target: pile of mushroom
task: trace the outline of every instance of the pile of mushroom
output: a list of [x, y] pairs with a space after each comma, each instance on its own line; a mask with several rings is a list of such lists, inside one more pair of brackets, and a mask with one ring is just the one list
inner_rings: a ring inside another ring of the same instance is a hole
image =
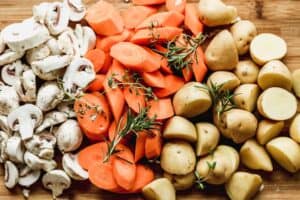
[[[86, 9], [81, 0], [64, 0], [64, 2], [44, 3], [33, 7], [33, 17], [18, 23], [12, 24], [3, 29], [0, 35], [0, 64], [1, 70], [0, 95], [0, 163], [4, 163], [5, 173], [5, 186], [10, 189], [19, 184], [23, 189], [25, 197], [29, 195], [29, 187], [39, 180], [40, 176], [43, 175], [42, 181], [45, 188], [51, 190], [54, 198], [62, 194], [64, 190], [70, 187], [71, 179], [78, 180], [84, 180], [88, 178], [87, 172], [82, 169], [78, 163], [76, 154], [72, 154], [81, 144], [83, 137], [82, 133], [76, 120], [73, 120], [75, 114], [66, 102], [65, 96], [73, 98], [84, 91], [85, 87], [95, 78], [95, 73], [91, 62], [81, 56], [94, 47], [96, 42], [96, 36], [91, 28], [79, 24], [85, 15]], [[62, 152], [62, 169], [57, 169], [57, 164], [54, 159], [56, 148]], [[75, 27], [68, 26], [70, 21], [75, 22]]]

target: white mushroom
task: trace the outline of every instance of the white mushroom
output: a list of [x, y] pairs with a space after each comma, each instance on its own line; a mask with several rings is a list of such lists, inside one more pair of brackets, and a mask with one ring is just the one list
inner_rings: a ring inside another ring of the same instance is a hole
[[69, 14], [70, 21], [78, 22], [82, 20], [84, 17], [86, 13], [86, 9], [82, 1], [83, 0], [64, 0], [64, 4], [68, 7], [70, 13]]
[[40, 88], [37, 95], [36, 105], [43, 111], [48, 111], [53, 109], [60, 103], [61, 103], [64, 97], [64, 93], [63, 92], [59, 87], [57, 83], [58, 82], [52, 81], [50, 82], [45, 82]]
[[51, 5], [51, 3], [45, 2], [44, 2], [37, 5], [33, 6], [33, 11], [32, 9], [33, 14], [33, 18], [38, 22], [42, 24], [46, 23], [45, 22], [46, 15], [48, 10]]
[[4, 171], [5, 169], [4, 176], [4, 184], [7, 188], [11, 189], [15, 187], [18, 181], [19, 175], [18, 169], [17, 168], [14, 163], [10, 161], [6, 161], [4, 165]]
[[32, 62], [39, 60], [45, 59], [46, 57], [50, 56], [51, 52], [51, 51], [48, 45], [46, 44], [48, 43], [44, 43], [34, 48], [27, 51], [26, 54], [26, 61], [30, 64], [32, 64]]
[[10, 50], [12, 49], [8, 49], [4, 51], [0, 56], [0, 66], [1, 66], [12, 63], [13, 62], [19, 59], [23, 56], [25, 52], [24, 51], [22, 52], [18, 52]]
[[63, 84], [64, 90], [68, 93], [72, 95], [76, 95], [80, 94], [83, 89], [88, 86], [89, 83], [94, 80], [95, 76], [95, 73], [93, 65], [88, 59], [84, 58], [75, 58], [71, 63], [67, 69], [63, 78]]
[[47, 46], [48, 46], [50, 50], [52, 55], [60, 55], [62, 52], [59, 47], [58, 41], [54, 38], [52, 38], [47, 41]]
[[28, 173], [20, 175], [19, 179], [18, 180], [18, 184], [21, 186], [25, 187], [29, 187], [39, 180], [40, 174], [41, 176], [41, 171], [39, 170], [32, 170], [28, 172]]
[[6, 46], [6, 45], [3, 40], [2, 35], [0, 32], [0, 54], [5, 50]]
[[4, 115], [0, 115], [0, 130], [4, 131], [7, 135], [11, 135], [11, 131], [8, 125], [7, 118], [8, 117]]
[[79, 164], [77, 159], [77, 155], [74, 155], [70, 153], [67, 153], [63, 155], [62, 161], [62, 165], [64, 170], [72, 179], [77, 180], [84, 180], [88, 179], [88, 172], [83, 169]]
[[60, 103], [57, 107], [57, 110], [61, 112], [63, 112], [67, 114], [68, 118], [76, 118], [76, 113], [73, 109], [73, 104], [68, 102], [62, 102], [64, 103]]
[[42, 169], [47, 172], [52, 170], [56, 168], [57, 167], [57, 163], [53, 160], [50, 160], [42, 159], [37, 156], [33, 154], [28, 151], [26, 151], [24, 155], [24, 160], [28, 167], [33, 170], [40, 170]]
[[54, 199], [62, 194], [64, 190], [69, 188], [71, 185], [71, 180], [66, 173], [62, 170], [52, 170], [44, 175], [42, 179], [43, 186], [47, 189], [51, 190]]
[[42, 74], [43, 73], [47, 73], [64, 68], [65, 67], [71, 63], [72, 57], [73, 56], [67, 55], [62, 55], [64, 56], [58, 55], [52, 55], [54, 56], [49, 56], [44, 59], [40, 60], [34, 61], [31, 63], [32, 67], [34, 67], [40, 70]]
[[40, 79], [45, 80], [49, 80], [47, 81], [55, 80], [59, 77], [63, 76], [65, 69], [61, 69], [55, 70], [52, 71], [47, 73], [43, 73], [37, 66], [31, 66], [33, 71], [37, 77], [38, 76]]
[[8, 138], [9, 138], [9, 136], [6, 132], [0, 131], [0, 163], [5, 163], [3, 162], [7, 160], [7, 153], [6, 155], [5, 150]]
[[17, 163], [22, 163], [24, 162], [23, 158], [24, 154], [24, 147], [23, 149], [21, 138], [16, 136], [11, 136], [13, 137], [8, 138], [6, 142], [5, 150], [5, 154], [8, 156], [9, 160], [10, 160]]
[[19, 107], [19, 97], [16, 91], [13, 87], [7, 86], [6, 86], [2, 83], [0, 83], [0, 114], [5, 115], [7, 115]]
[[36, 128], [36, 133], [39, 133], [48, 128], [50, 128], [54, 126], [62, 123], [66, 121], [67, 121], [68, 117], [66, 113], [57, 111], [52, 111], [46, 114], [45, 114], [43, 122], [41, 123], [39, 127]]
[[76, 150], [81, 145], [83, 137], [82, 132], [79, 126], [77, 121], [75, 120], [70, 119], [63, 123], [58, 129], [55, 134], [57, 140], [57, 144], [60, 151], [64, 153], [66, 152], [70, 152]]
[[96, 36], [93, 30], [87, 26], [81, 26], [80, 24], [76, 24], [75, 30], [74, 30], [76, 38], [77, 37], [79, 44], [80, 55], [83, 56], [87, 53], [87, 51], [94, 48], [96, 44]]
[[16, 85], [16, 83], [20, 81], [20, 77], [22, 76], [23, 72], [29, 69], [29, 66], [25, 65], [27, 64], [24, 64], [19, 60], [16, 61], [10, 64], [5, 65], [2, 69], [1, 72], [1, 77], [4, 82], [5, 83], [12, 86]]
[[45, 19], [45, 23], [47, 26], [49, 30], [52, 35], [57, 35], [64, 31], [68, 27], [69, 17], [69, 10], [63, 3], [57, 2], [53, 2], [55, 3], [50, 4], [48, 9], [47, 10], [46, 18]]
[[42, 122], [42, 118], [43, 118], [42, 112], [37, 106], [30, 104], [26, 104], [24, 105], [19, 107], [11, 112], [8, 116], [8, 124], [11, 130], [15, 131], [19, 131], [21, 136], [22, 140], [25, 140], [31, 138], [33, 134], [34, 128], [38, 126]]
[[79, 45], [78, 41], [74, 34], [73, 30], [70, 28], [59, 35], [58, 40], [58, 44], [61, 51], [66, 54], [69, 55], [76, 57], [78, 57], [80, 56]]
[[33, 71], [31, 69], [26, 71], [25, 71], [20, 78], [20, 81], [16, 82], [16, 83], [15, 87], [19, 96], [21, 101], [24, 102], [35, 102], [36, 100], [36, 77]]

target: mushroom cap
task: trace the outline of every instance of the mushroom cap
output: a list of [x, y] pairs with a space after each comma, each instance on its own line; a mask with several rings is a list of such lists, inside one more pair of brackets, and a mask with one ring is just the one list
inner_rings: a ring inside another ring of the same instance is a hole
[[18, 52], [14, 51], [10, 50], [12, 49], [8, 49], [4, 51], [0, 56], [0, 66], [1, 66], [12, 63], [13, 62], [23, 57], [23, 56], [25, 52], [23, 51]]
[[54, 197], [60, 196], [63, 192], [64, 190], [69, 188], [71, 185], [71, 180], [66, 173], [62, 170], [57, 169], [48, 172], [43, 176], [42, 180], [43, 186], [47, 189], [52, 190], [52, 193]]
[[82, 1], [83, 0], [64, 0], [64, 4], [68, 7], [70, 14], [69, 12], [69, 17], [70, 21], [77, 22], [81, 21], [84, 17], [86, 13], [86, 8]]
[[77, 180], [84, 180], [88, 179], [88, 172], [83, 169], [79, 164], [77, 159], [77, 155], [74, 155], [70, 153], [65, 153], [63, 156], [62, 161], [62, 165], [64, 170], [72, 179]]
[[67, 29], [69, 21], [69, 9], [63, 3], [59, 2], [54, 2], [49, 5], [48, 8], [46, 12], [45, 23], [46, 24], [48, 28], [50, 33], [53, 35], [57, 35], [61, 33], [65, 30]]
[[1, 77], [3, 81], [4, 82], [9, 85], [13, 86], [16, 85], [17, 82], [20, 82], [20, 77], [22, 76], [23, 72], [29, 69], [29, 66], [25, 65], [27, 64], [24, 64], [19, 60], [16, 61], [10, 64], [5, 65], [2, 69], [1, 72]]
[[13, 87], [2, 85], [0, 83], [0, 114], [5, 115], [9, 115], [12, 111], [16, 110], [19, 106], [19, 97], [16, 91]]
[[4, 184], [7, 188], [11, 189], [15, 187], [18, 181], [19, 175], [18, 169], [14, 163], [10, 161], [6, 161], [4, 165], [5, 172], [4, 175]]
[[39, 180], [40, 174], [41, 176], [41, 171], [39, 170], [33, 170], [35, 171], [30, 171], [30, 172], [24, 175], [19, 177], [18, 182], [18, 184], [24, 187], [29, 187]]

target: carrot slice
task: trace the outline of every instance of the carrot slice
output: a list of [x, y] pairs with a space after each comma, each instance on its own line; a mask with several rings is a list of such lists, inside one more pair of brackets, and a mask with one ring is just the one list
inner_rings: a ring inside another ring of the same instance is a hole
[[[168, 64], [168, 60], [165, 57], [161, 56], [161, 69], [164, 73], [169, 74], [173, 74], [172, 70], [171, 69]], [[162, 46], [158, 44], [155, 45], [156, 50], [157, 50], [163, 53], [166, 53], [168, 50]]]
[[151, 159], [159, 157], [161, 153], [162, 147], [162, 142], [160, 130], [155, 130], [153, 131], [154, 135], [153, 137], [147, 137], [145, 143], [145, 155], [147, 159]]
[[138, 30], [141, 29], [146, 29], [152, 27], [163, 27], [168, 26], [177, 27], [182, 24], [184, 20], [184, 16], [180, 13], [175, 11], [168, 11], [166, 12], [160, 12], [152, 15], [145, 19], [142, 23], [138, 25], [136, 29]]
[[97, 74], [95, 78], [89, 85], [87, 88], [87, 90], [93, 92], [98, 91], [102, 91], [104, 89], [103, 84], [103, 83], [105, 79], [105, 75], [101, 74]]
[[169, 118], [173, 116], [174, 114], [174, 112], [171, 100], [170, 98], [165, 98], [167, 99], [150, 100], [148, 103], [149, 108], [150, 106], [148, 113], [148, 117], [152, 118], [155, 117], [156, 117], [157, 120], [161, 120]]
[[141, 192], [142, 188], [154, 180], [155, 176], [154, 172], [148, 167], [140, 164], [137, 164], [136, 167], [136, 178], [134, 184], [132, 188], [128, 193], [137, 193]]
[[197, 9], [197, 5], [195, 4], [190, 3], [186, 5], [185, 10], [185, 16], [184, 23], [187, 28], [195, 35], [199, 35], [198, 34], [203, 32], [203, 29], [204, 27], [199, 18], [199, 14]]
[[137, 162], [142, 158], [145, 156], [145, 142], [147, 137], [147, 133], [145, 132], [139, 132], [137, 135], [135, 147], [135, 152], [134, 156], [135, 162]]
[[197, 59], [193, 58], [193, 62], [192, 67], [195, 78], [197, 82], [201, 82], [203, 81], [208, 70], [206, 64], [205, 66], [204, 55], [203, 50], [199, 47], [197, 50]]
[[106, 136], [106, 133], [102, 134], [101, 135], [97, 134], [87, 131], [84, 127], [80, 127], [84, 134], [89, 140], [89, 141], [93, 142], [98, 141], [103, 141]]
[[104, 64], [105, 58], [105, 54], [102, 50], [98, 49], [91, 49], [93, 50], [89, 50], [85, 56], [85, 57], [93, 63], [95, 72], [99, 72], [102, 68]]
[[185, 82], [189, 82], [193, 77], [193, 72], [191, 68], [189, 67], [191, 66], [188, 66], [182, 69], [182, 74], [185, 81]]
[[167, 97], [175, 93], [184, 85], [184, 81], [180, 78], [174, 75], [168, 75], [166, 76], [165, 77], [165, 87], [163, 88], [154, 88], [154, 92], [156, 95], [156, 96], [160, 98]]
[[153, 87], [164, 88], [165, 86], [165, 80], [163, 74], [159, 71], [158, 70], [154, 72], [146, 72], [142, 73], [142, 77], [144, 81], [146, 84], [147, 85]]
[[124, 66], [116, 60], [114, 59], [112, 64], [111, 67], [111, 71], [113, 78], [119, 81], [119, 82], [123, 82], [124, 81], [124, 77], [126, 74], [126, 70]]
[[113, 35], [118, 34], [122, 32], [124, 28], [124, 25], [122, 17], [121, 17], [119, 12], [115, 9], [113, 5], [107, 2], [102, 0], [90, 6], [87, 10], [87, 12], [85, 18], [88, 23], [97, 34], [109, 36], [109, 35]]
[[97, 45], [96, 48], [99, 49], [103, 50], [105, 52], [109, 52], [111, 47], [115, 44], [119, 42], [125, 41], [128, 40], [131, 35], [131, 32], [125, 29], [121, 34], [109, 36], [103, 38], [95, 45]]
[[132, 3], [136, 5], [154, 5], [161, 4], [165, 3], [165, 0], [133, 0]]
[[141, 109], [143, 109], [146, 105], [145, 97], [145, 93], [143, 89], [137, 88], [132, 88], [129, 86], [128, 86], [123, 89], [123, 94], [125, 98], [127, 105], [128, 103], [129, 108], [131, 108], [134, 112], [139, 113]]
[[136, 175], [136, 166], [134, 162], [134, 156], [130, 149], [124, 145], [120, 144], [118, 144], [116, 150], [118, 151], [112, 159], [112, 164], [113, 175], [118, 185], [126, 190], [130, 190], [132, 188], [135, 181]]
[[100, 73], [106, 74], [107, 73], [109, 69], [112, 64], [112, 60], [113, 60], [111, 56], [110, 57], [109, 53], [105, 53], [104, 64], [101, 70], [100, 69]]
[[173, 27], [156, 27], [158, 28], [149, 29], [145, 29], [139, 30], [135, 33], [131, 39], [131, 43], [132, 42], [136, 44], [145, 45], [151, 44], [155, 39], [158, 42], [164, 42], [172, 40], [181, 35], [183, 30], [181, 28]]
[[184, 13], [186, 4], [186, 0], [166, 0], [166, 7], [168, 11], [172, 11], [170, 10], [176, 11], [182, 13]]
[[141, 71], [146, 72], [153, 72], [159, 69], [161, 64], [161, 55], [160, 55], [149, 48], [145, 47], [142, 48], [148, 53], [149, 60], [152, 62], [150, 63], [146, 65], [146, 63], [143, 67], [143, 70]]
[[110, 122], [109, 115], [110, 112], [108, 104], [104, 96], [100, 94], [99, 95], [93, 94], [85, 94], [74, 102], [74, 110], [77, 114], [77, 118], [79, 125], [89, 132], [95, 134], [101, 135], [106, 133], [109, 127]]
[[123, 11], [121, 11], [121, 15], [122, 17], [126, 28], [130, 29], [134, 29], [135, 28], [148, 17], [153, 14], [157, 12], [157, 9], [147, 6], [132, 6], [127, 9]]

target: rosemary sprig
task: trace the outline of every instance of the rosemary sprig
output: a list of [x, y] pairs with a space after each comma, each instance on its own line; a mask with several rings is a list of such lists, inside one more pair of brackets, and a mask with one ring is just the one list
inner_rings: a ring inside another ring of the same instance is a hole
[[217, 163], [216, 161], [212, 162], [213, 163], [207, 161], [206, 163], [207, 163], [209, 169], [208, 173], [206, 177], [201, 177], [199, 173], [196, 170], [194, 173], [196, 177], [196, 181], [195, 181], [197, 188], [202, 189], [200, 190], [204, 190], [205, 188], [205, 183], [208, 178], [213, 170], [215, 169]]

